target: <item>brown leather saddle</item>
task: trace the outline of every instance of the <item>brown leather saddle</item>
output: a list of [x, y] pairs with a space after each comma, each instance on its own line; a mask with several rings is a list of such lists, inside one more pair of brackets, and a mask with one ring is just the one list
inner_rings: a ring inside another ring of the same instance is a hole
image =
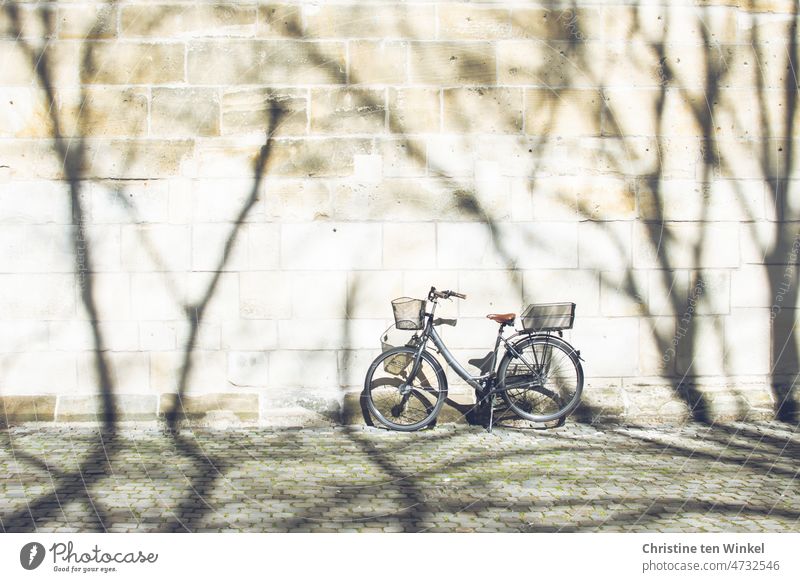
[[488, 314], [486, 317], [498, 323], [509, 325], [514, 323], [516, 317], [516, 313], [507, 313], [503, 314]]

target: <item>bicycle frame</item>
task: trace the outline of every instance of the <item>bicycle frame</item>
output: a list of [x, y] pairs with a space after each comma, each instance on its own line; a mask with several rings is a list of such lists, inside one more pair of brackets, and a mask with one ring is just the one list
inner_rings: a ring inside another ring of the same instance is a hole
[[[509, 340], [522, 335], [537, 335], [533, 332], [519, 331], [506, 338], [502, 335], [507, 324], [501, 324], [491, 357], [491, 365], [487, 373], [479, 375], [472, 375], [464, 368], [447, 347], [435, 328], [434, 317], [437, 302], [433, 299], [431, 313], [425, 313], [426, 321], [409, 378], [416, 377], [428, 339], [430, 339], [447, 364], [454, 370], [456, 374], [475, 390], [478, 394], [484, 397], [505, 390], [505, 386], [492, 386], [488, 381], [494, 378], [499, 349], [502, 342], [507, 351], [520, 360], [534, 372], [539, 366], [538, 360], [532, 363], [528, 361], [523, 355], [517, 351]], [[533, 358], [537, 359], [535, 351]], [[488, 385], [489, 391], [485, 390]]]

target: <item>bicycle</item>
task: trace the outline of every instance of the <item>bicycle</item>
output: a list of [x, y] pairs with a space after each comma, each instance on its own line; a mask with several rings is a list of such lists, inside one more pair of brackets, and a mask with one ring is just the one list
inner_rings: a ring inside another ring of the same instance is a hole
[[[535, 422], [563, 421], [580, 403], [584, 378], [580, 352], [563, 339], [563, 329], [571, 329], [574, 319], [575, 303], [532, 304], [521, 315], [522, 329], [507, 337], [503, 336], [506, 327], [515, 325], [516, 313], [486, 315], [500, 325], [493, 351], [481, 360], [469, 360], [470, 364], [480, 368], [481, 374], [473, 376], [456, 360], [436, 330], [437, 325], [454, 322], [434, 318], [438, 300], [455, 297], [465, 301], [466, 295], [451, 290], [439, 291], [431, 287], [427, 300], [431, 307], [426, 312], [426, 300], [403, 298], [392, 300], [396, 328], [415, 332], [406, 345], [386, 349], [371, 363], [365, 378], [364, 393], [369, 411], [379, 422], [388, 428], [400, 431], [415, 431], [433, 424], [447, 398], [448, 386], [444, 370], [437, 358], [426, 348], [429, 340], [445, 361], [476, 393], [476, 403], [473, 409], [488, 405], [489, 416], [487, 430], [492, 431], [495, 398], [499, 394], [517, 416]], [[498, 355], [501, 343], [505, 351], [498, 365]]]

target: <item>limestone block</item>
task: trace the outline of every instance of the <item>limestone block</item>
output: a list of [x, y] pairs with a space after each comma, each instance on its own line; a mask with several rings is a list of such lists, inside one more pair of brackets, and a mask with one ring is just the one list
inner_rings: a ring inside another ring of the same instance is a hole
[[86, 179], [154, 179], [174, 176], [179, 173], [182, 164], [193, 151], [193, 143], [188, 141], [144, 140], [116, 140], [98, 139], [84, 142], [85, 150], [82, 160], [84, 165], [80, 170], [79, 177]]
[[[345, 317], [350, 294], [355, 292], [347, 287], [347, 272], [325, 271], [310, 271], [308, 272], [294, 272], [289, 275], [291, 294], [291, 313], [293, 319], [315, 319], [319, 318], [338, 319]], [[282, 319], [289, 319], [289, 310], [276, 316]]]
[[[457, 40], [471, 39], [482, 40], [505, 38], [511, 36], [512, 24], [509, 10], [502, 7], [480, 6], [465, 4], [441, 4], [437, 12], [438, 20], [438, 39]], [[524, 14], [518, 14], [516, 19], [523, 20]], [[524, 28], [524, 24], [520, 23], [520, 28]]]
[[75, 269], [74, 246], [75, 235], [72, 225], [28, 225], [15, 224], [4, 226], [0, 233], [0, 253], [3, 257], [3, 270], [9, 272], [23, 273], [28, 272], [70, 272]]
[[592, 270], [579, 270], [559, 269], [555, 270], [541, 269], [525, 270], [522, 277], [523, 285], [522, 306], [533, 303], [571, 302], [576, 303], [576, 317], [599, 315], [600, 279], [597, 272]]
[[260, 185], [250, 178], [232, 178], [223, 179], [203, 179], [192, 181], [189, 186], [190, 206], [191, 206], [189, 220], [192, 224], [215, 223], [226, 223], [229, 228], [233, 228], [235, 222], [260, 222], [264, 220], [264, 214], [262, 201], [257, 189]]
[[330, 5], [304, 5], [303, 12], [306, 35], [312, 38], [341, 38], [354, 37], [377, 38], [414, 38], [429, 39], [434, 38], [436, 25], [435, 6], [429, 4], [411, 5], [372, 4]]
[[48, 327], [54, 323], [42, 321], [4, 321], [0, 323], [0, 352], [4, 353], [17, 352], [31, 352], [48, 350]]
[[77, 384], [76, 353], [47, 351], [6, 354], [0, 356], [0, 363], [3, 371], [0, 380], [0, 386], [4, 394], [32, 395], [75, 392]]
[[693, 180], [664, 180], [659, 183], [658, 190], [654, 192], [642, 185], [638, 190], [639, 214], [644, 220], [690, 221], [694, 220], [729, 221], [762, 220], [765, 216], [765, 195], [763, 182], [755, 180], [740, 180], [716, 179], [711, 182], [700, 182]]
[[[676, 366], [677, 372], [681, 377], [690, 376], [710, 376], [723, 375], [727, 373], [728, 347], [725, 341], [726, 334], [725, 329], [731, 319], [720, 316], [697, 316], [691, 304], [678, 316], [677, 327], [674, 338], [670, 342], [670, 346], [675, 346], [677, 354]], [[674, 352], [669, 350], [669, 355]]]
[[259, 422], [260, 426], [287, 428], [302, 428], [329, 427], [335, 424], [329, 418], [318, 413], [299, 406], [274, 408], [270, 407], [262, 407]]
[[[775, 296], [771, 296], [770, 289], [770, 280], [778, 281], [779, 285], [785, 282], [783, 278], [787, 271], [787, 267], [781, 266], [769, 267], [761, 265], [743, 265], [737, 269], [731, 272], [730, 302], [732, 307], [771, 307], [777, 303], [777, 287], [773, 292]], [[791, 270], [788, 271], [791, 279]]]
[[440, 268], [478, 269], [515, 267], [520, 268], [568, 268], [577, 266], [578, 256], [577, 225], [566, 223], [537, 224], [533, 223], [502, 223], [492, 232], [484, 224], [458, 223], [440, 223], [437, 232], [437, 263]]
[[22, 3], [17, 3], [14, 7], [14, 12], [9, 8], [0, 15], [0, 39], [23, 39], [33, 41], [56, 37], [55, 32], [56, 25], [54, 20], [55, 14], [53, 7], [45, 5], [37, 5], [27, 6]]
[[436, 239], [436, 226], [432, 223], [404, 223], [400, 224], [387, 224], [383, 226], [383, 267], [390, 269], [430, 269], [435, 267], [436, 257], [435, 249]]
[[522, 302], [522, 282], [520, 278], [501, 271], [494, 272], [478, 271], [461, 271], [458, 277], [459, 286], [456, 290], [468, 295], [468, 301], [459, 300], [457, 305], [460, 315], [470, 317], [482, 317], [489, 313], [519, 312]]
[[100, 332], [103, 342], [101, 347], [102, 351], [133, 351], [139, 349], [138, 326], [136, 322], [126, 321], [110, 321], [106, 320], [94, 322], [73, 320], [62, 322], [49, 322], [49, 345], [51, 350], [62, 351], [95, 350], [97, 346], [92, 328], [96, 325]]
[[235, 386], [266, 386], [268, 382], [268, 354], [265, 352], [237, 352], [228, 352], [228, 364], [227, 373], [229, 382]]
[[[131, 277], [126, 273], [83, 273], [78, 276], [77, 281], [79, 300], [77, 316], [84, 321], [89, 319], [98, 318], [105, 320], [115, 321], [127, 320], [131, 318]], [[96, 314], [89, 314], [84, 300], [81, 294], [89, 291], [92, 295]]]
[[168, 184], [165, 180], [123, 182], [115, 181], [94, 183], [89, 187], [90, 205], [89, 214], [93, 223], [107, 224], [155, 223], [168, 221], [169, 211]]
[[143, 272], [131, 274], [131, 314], [134, 319], [141, 321], [176, 320], [182, 320], [185, 316], [184, 304], [188, 277], [184, 274]]
[[416, 87], [392, 87], [388, 89], [389, 128], [394, 133], [406, 134], [423, 133], [436, 133], [440, 131], [441, 108], [440, 97], [440, 90], [436, 88]]
[[651, 383], [632, 381], [623, 381], [623, 389], [627, 403], [625, 417], [627, 419], [643, 419], [660, 422], [684, 422], [690, 419], [691, 415], [689, 405], [678, 395], [676, 386], [671, 384], [655, 382]]
[[363, 388], [366, 373], [373, 360], [380, 354], [380, 346], [377, 342], [372, 349], [356, 350], [340, 350], [337, 355], [338, 357], [338, 386]]
[[604, 135], [629, 136], [654, 136], [658, 134], [659, 116], [655, 113], [657, 104], [662, 96], [661, 89], [639, 89], [625, 88], [623, 89], [611, 89], [604, 92], [604, 100], [605, 112], [602, 130]]
[[554, 91], [550, 89], [525, 89], [525, 133], [529, 135], [542, 136], [593, 136], [600, 135], [600, 117], [603, 103], [599, 91], [584, 89], [565, 89]]
[[197, 6], [185, 5], [131, 5], [123, 7], [120, 19], [120, 34], [125, 37], [171, 38], [189, 36], [251, 36], [255, 33], [256, 23], [256, 6], [227, 4], [225, 5], [201, 5]]
[[333, 215], [330, 190], [326, 181], [318, 180], [294, 180], [270, 179], [263, 182], [263, 196], [265, 207], [266, 219], [271, 220], [297, 222], [326, 219]]
[[773, 394], [763, 382], [731, 381], [711, 379], [712, 381], [705, 380], [697, 384], [696, 388], [702, 395], [707, 408], [708, 415], [715, 421], [744, 420], [768, 420], [774, 418]]
[[148, 132], [148, 90], [143, 88], [130, 88], [89, 86], [80, 88], [66, 88], [58, 91], [58, 117], [61, 136], [110, 138], [115, 137], [144, 136]]
[[44, 396], [15, 396], [5, 395], [0, 397], [0, 404], [3, 414], [0, 418], [0, 424], [11, 424], [19, 422], [36, 421], [42, 422], [53, 421], [55, 417], [56, 400], [56, 396], [52, 395]]
[[[172, 324], [176, 332], [176, 340], [178, 349], [186, 349], [193, 340], [192, 350], [219, 350], [221, 346], [221, 330], [222, 326], [220, 323], [211, 321], [202, 321], [193, 329], [195, 321], [184, 320], [186, 321], [174, 322]], [[194, 334], [194, 339], [192, 340], [192, 334]]]
[[439, 85], [443, 83], [461, 85], [493, 85], [497, 79], [494, 47], [490, 43], [482, 42], [455, 43], [449, 42], [427, 42], [423, 43], [411, 43], [409, 59], [410, 65], [409, 79], [413, 84]]
[[[104, 360], [109, 376], [108, 390], [115, 394], [119, 393], [140, 394], [149, 392], [150, 382], [150, 359], [148, 354], [144, 352], [109, 352], [101, 352], [100, 357]], [[96, 393], [103, 390], [103, 381], [99, 371], [98, 354], [91, 351], [78, 353], [78, 391], [84, 393]]]
[[621, 380], [616, 380], [608, 378], [593, 378], [589, 377], [585, 381], [580, 403], [577, 409], [571, 414], [570, 418], [588, 422], [618, 421], [625, 416], [625, 398]]
[[606, 6], [603, 11], [603, 20], [606, 40], [625, 41], [634, 38], [655, 42], [680, 42], [690, 44], [735, 42], [737, 35], [736, 17], [737, 13], [736, 7], [717, 7], [711, 8], [694, 5], [683, 5], [678, 4], [665, 6], [651, 5], [636, 6], [612, 5]]
[[432, 216], [446, 218], [449, 211], [458, 210], [456, 201], [461, 194], [448, 192], [441, 182], [424, 179], [387, 179], [378, 182], [353, 180], [340, 181], [332, 185], [334, 214], [335, 219], [350, 220], [421, 221], [430, 220]]
[[197, 224], [192, 227], [191, 252], [191, 268], [195, 271], [240, 271], [245, 269], [248, 263], [248, 228], [237, 228], [238, 225], [222, 224]]
[[[739, 238], [739, 225], [722, 223], [664, 223], [663, 225], [655, 224], [636, 224], [634, 228], [634, 241], [633, 264], [637, 268], [734, 268], [740, 265]], [[695, 259], [695, 248], [700, 245], [699, 261]]]
[[400, 41], [380, 41], [359, 40], [348, 43], [348, 62], [349, 79], [351, 84], [403, 84], [407, 81], [408, 47], [407, 43]]
[[[186, 389], [189, 394], [200, 394], [207, 395], [227, 390], [229, 386], [226, 375], [226, 357], [224, 352], [218, 351], [193, 351], [190, 355], [192, 362], [190, 373], [186, 383]], [[186, 356], [184, 350], [174, 352], [151, 352], [150, 357], [150, 385], [152, 390], [166, 397], [177, 390]], [[164, 408], [162, 399], [162, 413]]]
[[278, 337], [277, 323], [273, 320], [238, 319], [222, 322], [222, 348], [226, 350], [249, 351], [274, 349], [277, 345]]
[[250, 319], [270, 319], [284, 317], [291, 313], [292, 305], [291, 279], [287, 273], [277, 272], [242, 272], [240, 276], [240, 312], [242, 317]]
[[285, 89], [239, 88], [223, 88], [222, 99], [222, 135], [254, 134], [263, 135], [268, 132], [273, 136], [302, 135], [306, 133], [308, 122], [308, 91], [303, 89]]
[[389, 300], [402, 296], [403, 288], [403, 274], [399, 271], [382, 270], [380, 271], [357, 271], [349, 273], [347, 279], [348, 294], [347, 299], [347, 316], [353, 318], [381, 318], [390, 315]]
[[439, 136], [432, 136], [427, 139], [427, 155], [429, 172], [435, 175], [443, 176], [462, 177], [472, 176], [474, 172], [474, 160], [476, 156], [476, 145], [473, 136], [443, 135]]
[[114, 5], [101, 4], [99, 5], [62, 5], [58, 7], [58, 38], [63, 39], [72, 39], [83, 40], [87, 38], [100, 39], [114, 38], [117, 34], [118, 7]]
[[0, 312], [5, 320], [60, 320], [73, 318], [76, 313], [76, 278], [74, 274], [0, 274]]
[[311, 89], [311, 100], [310, 131], [317, 134], [383, 133], [385, 125], [385, 91], [377, 89]]
[[93, 56], [86, 66], [80, 68], [81, 83], [111, 85], [176, 83], [184, 81], [184, 58], [185, 48], [183, 43], [112, 42], [87, 42], [86, 46]]
[[725, 340], [726, 372], [732, 375], [743, 375], [768, 374], [773, 370], [771, 358], [777, 359], [777, 354], [771, 354], [771, 322], [769, 309], [763, 308], [734, 308], [730, 313], [725, 322]]
[[179, 397], [175, 394], [161, 394], [159, 405], [159, 415], [164, 416], [172, 411], [176, 411], [178, 419], [213, 419], [216, 412], [232, 412], [239, 421], [257, 421], [259, 414], [258, 394], [224, 393], [219, 392], [199, 395], [193, 394]]
[[302, 319], [296, 318], [292, 320], [282, 320], [278, 322], [279, 345], [281, 349], [294, 350], [325, 350], [348, 349], [366, 349], [378, 345], [378, 339], [380, 332], [384, 329], [382, 320], [377, 321], [364, 319]]
[[177, 348], [176, 331], [176, 324], [172, 322], [148, 321], [139, 322], [139, 338], [140, 348], [144, 351], [173, 351]]
[[371, 153], [371, 142], [364, 139], [329, 138], [331, 139], [297, 140], [282, 140], [272, 143], [269, 157], [266, 167], [266, 174], [270, 176], [287, 177], [303, 177], [310, 178], [322, 176], [334, 177], [339, 176], [348, 176], [352, 174], [354, 167], [353, 159], [355, 155]]
[[192, 240], [189, 226], [157, 224], [159, 225], [122, 225], [122, 259], [124, 268], [129, 271], [140, 272], [165, 271], [181, 271], [188, 270], [192, 264], [191, 246]]
[[676, 317], [649, 317], [640, 319], [639, 324], [639, 340], [640, 344], [639, 359], [639, 371], [641, 376], [650, 377], [673, 377], [675, 373], [675, 365], [677, 353], [676, 347], [672, 342], [676, 335]]
[[[729, 294], [727, 287], [719, 289], [720, 297], [709, 299], [703, 291], [709, 288], [709, 282], [705, 281], [701, 282], [694, 276], [690, 286], [690, 271], [676, 271], [652, 270], [647, 273], [646, 305], [648, 315], [667, 315], [680, 316], [687, 307], [691, 293], [695, 313], [713, 313], [709, 309], [716, 305], [727, 305]], [[718, 283], [710, 273], [711, 283]], [[710, 288], [716, 289], [716, 285], [711, 284]], [[720, 284], [724, 286], [724, 279]]]
[[615, 271], [601, 271], [600, 303], [601, 313], [606, 316], [644, 316], [649, 315], [648, 292], [648, 272], [628, 269]]
[[45, 92], [35, 87], [1, 87], [0, 92], [0, 136], [24, 138], [29, 137], [53, 137], [52, 111], [57, 105], [50, 102]]
[[379, 224], [353, 223], [337, 223], [325, 224], [312, 223], [308, 224], [286, 224], [282, 226], [281, 255], [281, 268], [292, 270], [306, 270], [367, 269], [380, 267], [381, 257], [380, 235], [381, 229]]
[[[240, 317], [240, 289], [239, 280], [240, 274], [235, 272], [192, 272], [187, 275], [187, 292], [186, 296], [190, 309], [194, 311], [193, 319], [202, 315], [201, 323], [212, 322], [219, 322]], [[203, 308], [202, 314], [198, 314], [197, 310]]]
[[638, 374], [639, 352], [639, 320], [634, 317], [601, 318], [576, 316], [570, 342], [579, 350], [586, 361], [583, 365], [588, 375], [596, 377], [634, 377]]
[[407, 137], [400, 139], [381, 140], [379, 145], [381, 154], [381, 175], [377, 178], [416, 177], [423, 178], [427, 172], [426, 144], [423, 140]]
[[[56, 422], [102, 422], [105, 416], [105, 411], [102, 396], [95, 394], [90, 395], [62, 395], [58, 397], [58, 404]], [[117, 421], [140, 421], [155, 420], [158, 406], [158, 396], [145, 394], [113, 394], [113, 410]]]
[[443, 100], [444, 130], [453, 133], [519, 133], [522, 129], [522, 90], [512, 88], [472, 87], [448, 89], [443, 90]]
[[21, 181], [0, 183], [0, 223], [5, 224], [19, 223], [24, 224], [42, 224], [46, 223], [67, 224], [72, 223], [72, 215], [68, 188], [60, 182], [46, 181]]
[[289, 388], [296, 387], [318, 387], [335, 386], [337, 379], [337, 351], [325, 350], [279, 350], [270, 353], [269, 367], [270, 385]]
[[[530, 85], [553, 88], [570, 87], [596, 87], [602, 61], [589, 60], [585, 65], [576, 63], [570, 43], [561, 41], [545, 42], [538, 40], [501, 40], [496, 43], [497, 73], [498, 83], [504, 85]], [[602, 49], [602, 45], [593, 41], [587, 41], [585, 50], [589, 53], [596, 54]]]
[[33, 139], [17, 139], [13, 140], [0, 140], [0, 157], [3, 161], [1, 171], [4, 178], [12, 180], [61, 180], [64, 176], [64, 163], [49, 140]]
[[257, 33], [259, 37], [270, 38], [288, 38], [297, 37], [302, 34], [302, 6], [289, 4], [273, 3], [258, 6], [258, 28]]
[[152, 99], [150, 107], [150, 134], [156, 136], [177, 137], [214, 136], [220, 134], [220, 98], [219, 91], [214, 88], [153, 88], [152, 93]]
[[256, 41], [226, 40], [222, 41], [194, 41], [189, 43], [187, 50], [187, 67], [189, 84], [245, 85], [285, 83], [287, 78], [298, 84], [338, 84], [344, 82], [346, 67], [344, 42], [324, 42], [285, 40], [262, 40]]
[[578, 8], [560, 9], [530, 8], [523, 6], [513, 6], [511, 12], [512, 34], [513, 38], [540, 39], [548, 42], [559, 40], [563, 41], [582, 42], [601, 38], [604, 31], [601, 8]]
[[36, 65], [37, 62], [46, 63], [47, 67], [49, 80], [53, 87], [76, 86], [80, 83], [81, 75], [81, 69], [80, 65], [82, 56], [80, 43], [52, 41], [48, 41], [40, 58], [38, 53], [31, 54], [30, 50], [26, 50], [24, 45], [13, 40], [5, 41], [0, 39], [0, 54], [3, 54], [3, 67], [0, 67], [0, 83], [7, 85], [29, 86], [41, 82]]
[[279, 264], [280, 234], [280, 227], [276, 224], [250, 224], [247, 227], [246, 239], [247, 237], [247, 266], [248, 270], [268, 270], [277, 268]]
[[731, 275], [729, 270], [705, 270], [692, 273], [689, 292], [689, 299], [696, 301], [696, 313], [705, 315], [710, 314], [726, 314], [730, 312], [731, 298]]

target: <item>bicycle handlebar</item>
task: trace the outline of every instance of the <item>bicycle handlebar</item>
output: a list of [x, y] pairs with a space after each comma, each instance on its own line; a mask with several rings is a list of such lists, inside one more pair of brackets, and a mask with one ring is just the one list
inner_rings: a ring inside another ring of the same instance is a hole
[[449, 290], [439, 291], [434, 288], [436, 287], [431, 287], [431, 290], [429, 294], [431, 298], [436, 297], [445, 299], [449, 299], [451, 297], [456, 297], [460, 299], [465, 299], [467, 298], [466, 294], [462, 294], [454, 291]]

